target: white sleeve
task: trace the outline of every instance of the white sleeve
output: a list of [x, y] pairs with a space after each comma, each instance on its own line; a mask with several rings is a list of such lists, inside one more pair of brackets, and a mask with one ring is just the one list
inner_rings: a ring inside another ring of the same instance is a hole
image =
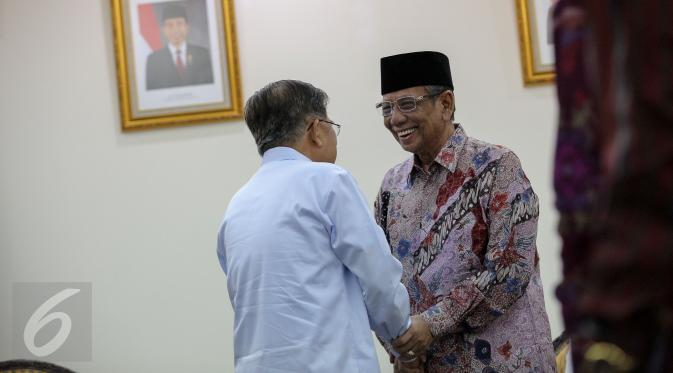
[[227, 274], [227, 262], [225, 246], [224, 241], [224, 223], [223, 223], [218, 234], [217, 243], [217, 253], [220, 265], [226, 276]]
[[332, 248], [338, 258], [357, 278], [363, 291], [364, 300], [367, 308], [370, 326], [383, 340], [391, 341], [406, 331], [410, 324], [410, 310], [407, 290], [401, 282], [402, 267], [399, 261], [393, 257], [383, 231], [375, 222], [366, 201], [352, 176], [345, 171], [339, 170], [327, 195], [325, 206], [326, 212], [331, 221], [331, 240]]

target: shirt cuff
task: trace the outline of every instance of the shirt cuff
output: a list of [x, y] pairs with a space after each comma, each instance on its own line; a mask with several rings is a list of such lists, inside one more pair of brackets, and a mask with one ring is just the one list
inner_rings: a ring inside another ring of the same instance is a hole
[[[407, 322], [405, 326], [399, 334], [394, 338], [396, 339], [398, 338], [406, 332], [411, 326], [411, 319], [412, 318], [408, 317]], [[394, 356], [397, 357], [399, 357], [399, 353], [398, 353], [392, 348], [392, 344], [394, 341], [395, 340], [390, 340], [392, 341], [389, 341], [391, 347], [389, 352]]]

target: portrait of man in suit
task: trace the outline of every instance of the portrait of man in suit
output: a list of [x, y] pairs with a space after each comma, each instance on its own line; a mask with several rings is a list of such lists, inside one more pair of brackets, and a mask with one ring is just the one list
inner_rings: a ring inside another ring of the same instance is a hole
[[207, 48], [188, 43], [188, 36], [190, 28], [186, 10], [179, 4], [170, 4], [162, 11], [161, 26], [161, 31], [167, 43], [164, 47], [151, 53], [148, 57], [146, 67], [146, 89], [150, 90], [206, 84], [213, 83], [213, 73], [210, 52]]

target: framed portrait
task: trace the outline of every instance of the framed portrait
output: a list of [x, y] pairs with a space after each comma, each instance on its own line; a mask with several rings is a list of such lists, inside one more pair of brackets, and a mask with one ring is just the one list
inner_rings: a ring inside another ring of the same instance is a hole
[[555, 67], [553, 37], [553, 8], [558, 0], [515, 0], [516, 2], [521, 54], [524, 84], [529, 85], [553, 82], [555, 75], [554, 71]]
[[232, 0], [111, 0], [113, 21], [122, 130], [130, 130], [201, 123], [242, 118], [241, 92]]

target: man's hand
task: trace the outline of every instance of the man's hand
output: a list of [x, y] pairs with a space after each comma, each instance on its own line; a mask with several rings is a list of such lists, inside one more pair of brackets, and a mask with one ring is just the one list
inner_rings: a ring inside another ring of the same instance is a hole
[[429, 326], [423, 318], [419, 315], [415, 315], [411, 317], [411, 325], [408, 330], [394, 341], [393, 344], [394, 349], [402, 355], [407, 355], [424, 356], [433, 339]]
[[394, 359], [394, 373], [425, 373], [425, 366], [426, 356], [424, 352], [423, 355], [419, 356], [414, 355], [414, 356], [407, 355], [401, 356], [398, 358]]

